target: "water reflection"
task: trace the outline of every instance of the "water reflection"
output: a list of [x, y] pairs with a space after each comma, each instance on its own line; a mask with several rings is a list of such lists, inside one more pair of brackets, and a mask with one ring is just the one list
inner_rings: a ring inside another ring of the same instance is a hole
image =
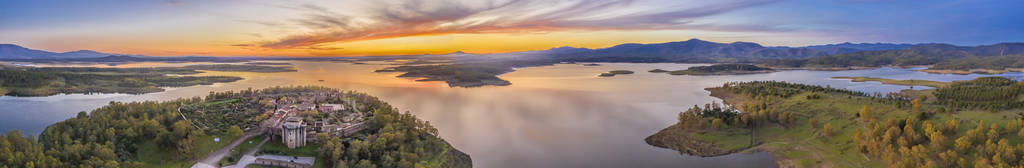
[[[386, 65], [356, 64], [321, 62], [292, 62], [299, 71], [282, 73], [250, 73], [208, 72], [200, 75], [232, 75], [246, 78], [238, 82], [170, 89], [165, 92], [137, 95], [113, 94], [85, 95], [62, 95], [36, 98], [0, 97], [0, 106], [7, 107], [0, 111], [0, 130], [20, 129], [32, 133], [38, 133], [48, 124], [73, 116], [79, 111], [93, 109], [112, 101], [168, 100], [178, 98], [204, 95], [208, 92], [295, 85], [318, 85], [365, 92], [379, 97], [397, 107], [430, 122], [440, 130], [442, 136], [457, 148], [472, 155], [476, 167], [743, 167], [774, 165], [772, 158], [764, 153], [751, 155], [739, 154], [708, 158], [683, 156], [672, 150], [657, 148], [644, 143], [643, 138], [674, 123], [676, 114], [690, 106], [716, 101], [703, 88], [718, 86], [731, 81], [776, 80], [845, 88], [869, 92], [892, 92], [908, 88], [907, 86], [883, 85], [876, 82], [854, 82], [830, 78], [836, 76], [867, 76], [900, 79], [921, 79], [945, 81], [972, 79], [981, 75], [939, 75], [894, 68], [850, 71], [787, 71], [765, 74], [725, 76], [675, 76], [645, 72], [657, 68], [669, 70], [684, 69], [695, 64], [603, 64], [599, 66], [585, 66], [568, 64], [520, 69], [500, 77], [513, 82], [509, 87], [450, 88], [442, 82], [417, 82], [410, 79], [396, 78], [397, 73], [373, 73]], [[618, 69], [632, 70], [638, 73], [607, 78], [596, 77], [599, 73]], [[1019, 79], [1020, 73], [1002, 74]]]

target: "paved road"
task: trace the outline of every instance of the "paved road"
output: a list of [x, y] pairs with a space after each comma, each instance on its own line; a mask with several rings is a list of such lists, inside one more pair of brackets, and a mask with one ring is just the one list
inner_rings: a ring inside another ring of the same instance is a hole
[[270, 140], [272, 139], [270, 138], [266, 138], [261, 142], [255, 146], [251, 149], [240, 159], [236, 165], [227, 166], [224, 168], [244, 168], [250, 164], [252, 164], [256, 161], [255, 153], [259, 151], [260, 147]]
[[219, 161], [228, 155], [232, 149], [241, 144], [241, 143], [254, 136], [262, 135], [266, 130], [261, 128], [261, 129], [247, 133], [242, 137], [237, 139], [228, 145], [211, 153], [194, 165], [193, 164], [192, 168], [199, 168], [218, 167], [216, 166], [219, 162]]

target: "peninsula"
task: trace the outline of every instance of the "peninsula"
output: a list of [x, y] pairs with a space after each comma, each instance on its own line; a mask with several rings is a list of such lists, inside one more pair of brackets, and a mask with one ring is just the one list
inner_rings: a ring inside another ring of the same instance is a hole
[[851, 79], [852, 82], [860, 82], [875, 81], [880, 82], [884, 84], [898, 85], [909, 86], [927, 86], [936, 88], [946, 86], [950, 84], [949, 82], [944, 82], [924, 80], [913, 80], [915, 79], [907, 80], [899, 80], [879, 78], [869, 77], [848, 77], [842, 76], [840, 77], [833, 77], [833, 79]]
[[437, 129], [408, 113], [404, 113], [373, 96], [361, 93], [320, 87], [306, 86], [302, 87], [281, 87], [212, 93], [204, 97], [180, 99], [164, 102], [113, 102], [90, 112], [79, 112], [78, 116], [51, 125], [36, 138], [14, 131], [0, 135], [0, 151], [6, 151], [5, 156], [32, 156], [28, 157], [9, 157], [1, 165], [33, 165], [38, 167], [165, 167], [276, 166], [299, 167], [472, 167], [471, 158], [453, 147], [439, 137]]
[[164, 91], [163, 87], [182, 87], [198, 85], [206, 85], [238, 81], [243, 78], [230, 76], [188, 76], [208, 71], [253, 72], [263, 73], [284, 72], [291, 72], [296, 71], [293, 67], [274, 66], [216, 64], [211, 65], [191, 65], [183, 67], [137, 68], [91, 68], [69, 67], [36, 68], [30, 67], [8, 67], [0, 70], [0, 95], [21, 96], [46, 96], [58, 94], [83, 93], [116, 93], [139, 94]]
[[765, 151], [771, 153], [781, 167], [969, 167], [976, 165], [1000, 167], [1020, 166], [1019, 157], [1002, 157], [1022, 153], [1024, 149], [1010, 147], [1024, 144], [1016, 140], [1024, 137], [1024, 121], [1018, 117], [1024, 105], [1024, 82], [1000, 77], [985, 77], [967, 81], [958, 81], [940, 86], [936, 89], [918, 91], [914, 94], [898, 93], [881, 95], [817, 86], [770, 81], [732, 82], [719, 87], [708, 88], [712, 96], [722, 98], [724, 106], [716, 103], [694, 107], [679, 114], [679, 122], [645, 139], [651, 145], [677, 150], [682, 154], [701, 156], [715, 156], [739, 152], [743, 153]]

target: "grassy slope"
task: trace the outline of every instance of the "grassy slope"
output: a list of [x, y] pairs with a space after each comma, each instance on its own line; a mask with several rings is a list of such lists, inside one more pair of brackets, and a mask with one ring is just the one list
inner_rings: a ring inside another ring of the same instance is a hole
[[[161, 149], [155, 140], [141, 143], [137, 154], [138, 160], [142, 162], [147, 167], [165, 168], [178, 167], [189, 167], [195, 163], [195, 161], [189, 160], [184, 160], [176, 158], [174, 150]], [[199, 138], [197, 148], [196, 146], [197, 158], [202, 158], [210, 153], [227, 145], [236, 138], [221, 136], [206, 135]], [[219, 137], [221, 138], [219, 142], [214, 142], [214, 138]]]
[[924, 80], [900, 80], [888, 79], [869, 77], [833, 77], [833, 79], [850, 79], [855, 82], [877, 81], [886, 84], [898, 85], [911, 86], [926, 86], [938, 88], [939, 87], [946, 86], [950, 84], [950, 82], [944, 82]]
[[[746, 129], [728, 128], [718, 131], [707, 131], [683, 130], [674, 125], [652, 136], [653, 137], [669, 137], [673, 136], [677, 139], [693, 139], [704, 142], [709, 142], [720, 151], [738, 151], [742, 152], [769, 151], [782, 167], [885, 167], [882, 161], [862, 155], [858, 150], [854, 138], [857, 131], [862, 129], [864, 123], [858, 119], [856, 114], [863, 106], [868, 106], [877, 120], [883, 121], [889, 119], [904, 119], [911, 116], [909, 107], [898, 108], [892, 105], [878, 103], [865, 97], [854, 97], [838, 94], [825, 94], [819, 99], [807, 99], [808, 92], [785, 98], [773, 99], [769, 106], [781, 111], [796, 112], [798, 122], [785, 127], [778, 125], [770, 125], [757, 128], [757, 145], [748, 149], [750, 134]], [[964, 120], [958, 134], [962, 134], [970, 128], [974, 128], [979, 121], [1002, 125], [1014, 119], [1021, 110], [1015, 109], [996, 112], [986, 112], [979, 110], [970, 110], [942, 113], [938, 113], [924, 121], [935, 123], [943, 123], [952, 119]], [[744, 95], [734, 95], [720, 88], [709, 88], [713, 96], [721, 98], [728, 104], [738, 105], [750, 99]], [[834, 129], [835, 135], [831, 137], [823, 137], [820, 127], [826, 123], [831, 123]], [[905, 91], [904, 94], [928, 95], [932, 90], [923, 91]], [[921, 111], [932, 111], [941, 106], [926, 104]], [[817, 119], [819, 124], [816, 128], [809, 123], [811, 118]], [[1011, 144], [1020, 143], [1020, 139], [1011, 139]]]

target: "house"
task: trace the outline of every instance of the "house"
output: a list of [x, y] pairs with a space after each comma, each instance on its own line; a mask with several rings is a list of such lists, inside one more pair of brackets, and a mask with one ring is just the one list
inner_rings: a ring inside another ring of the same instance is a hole
[[315, 157], [301, 157], [291, 156], [269, 155], [261, 155], [256, 157], [255, 164], [269, 166], [277, 167], [296, 168], [307, 168], [312, 167], [315, 162]]
[[322, 112], [332, 112], [344, 110], [344, 106], [343, 106], [340, 104], [321, 104], [319, 108], [319, 111]]
[[316, 109], [316, 108], [315, 104], [311, 104], [305, 103], [304, 104], [300, 104], [297, 106], [297, 110], [301, 111], [305, 111], [312, 110]]

